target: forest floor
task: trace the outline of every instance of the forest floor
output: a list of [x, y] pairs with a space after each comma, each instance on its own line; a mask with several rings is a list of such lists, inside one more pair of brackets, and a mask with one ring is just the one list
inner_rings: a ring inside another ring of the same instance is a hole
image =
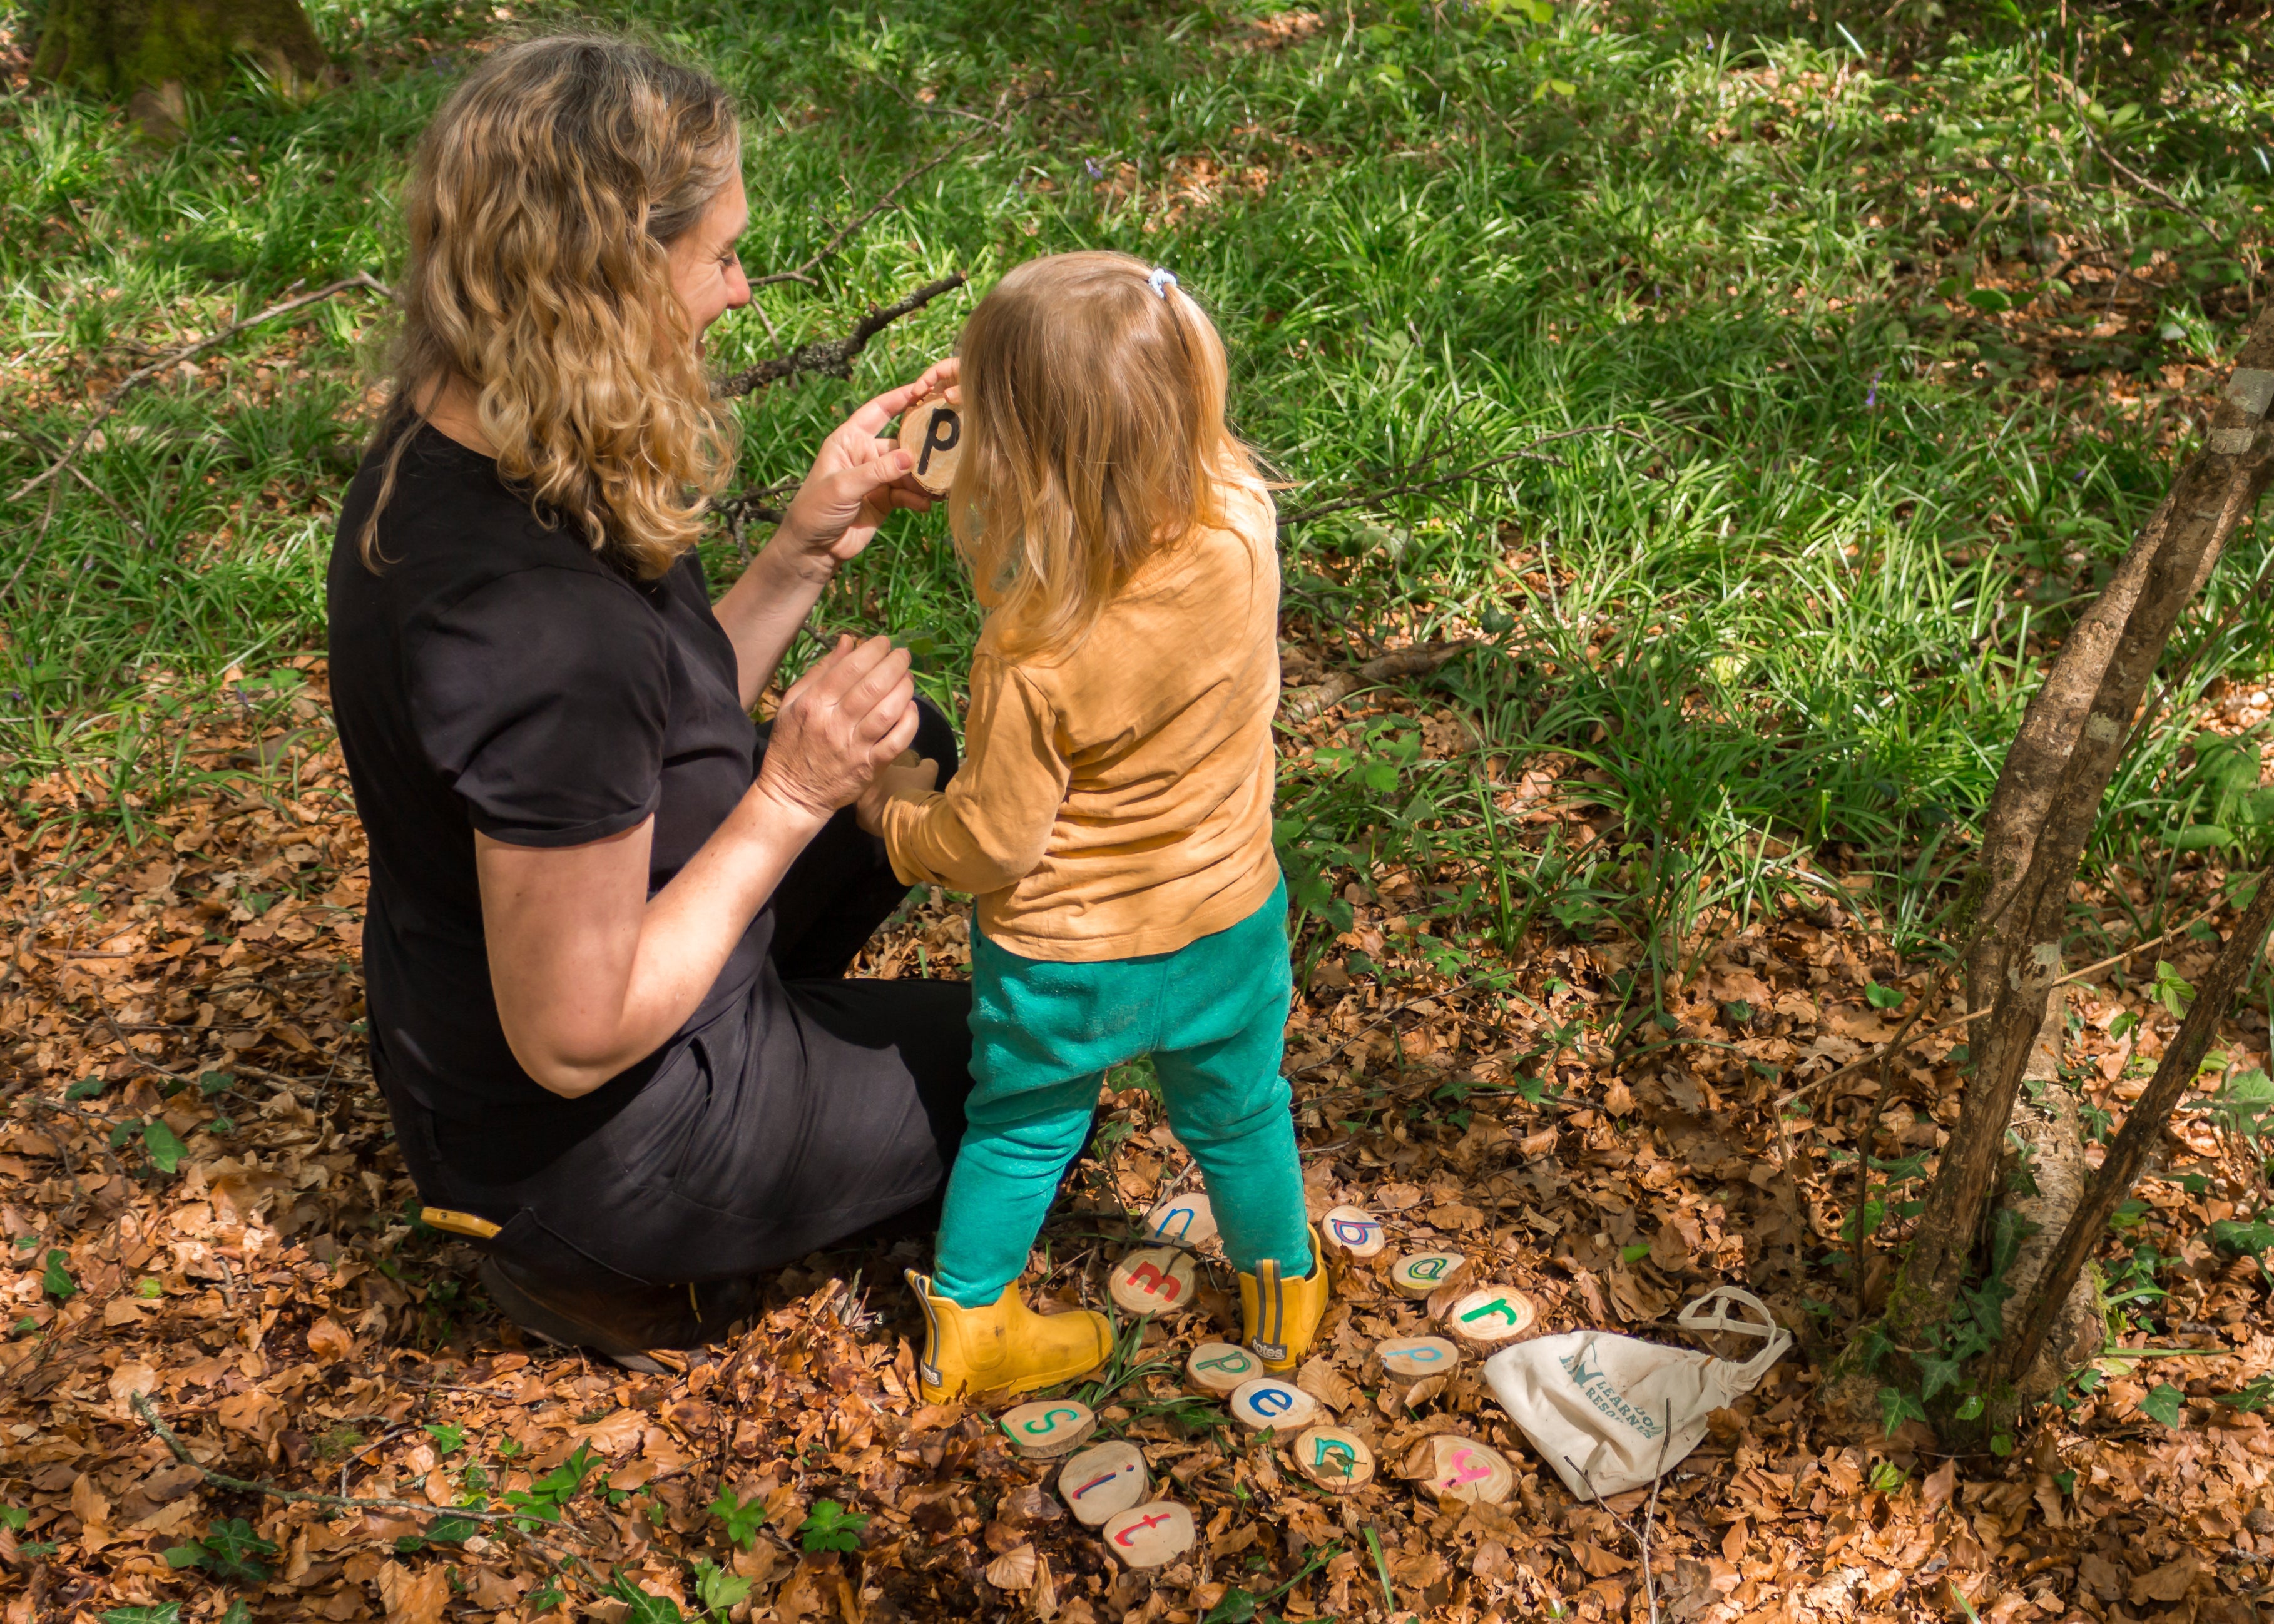
[[[1956, 1455], [1923, 1425], [1829, 1414], [1819, 1374], [1884, 1287], [1965, 1077], [1946, 920], [1999, 756], [2044, 658], [2164, 491], [2269, 277], [2264, 8], [2014, 4], [1834, 26], [1784, 0], [1331, 8], [938, 0], [919, 9], [644, 0], [623, 8], [732, 81], [749, 120], [753, 268], [811, 267], [712, 333], [726, 369], [823, 335], [926, 280], [1070, 247], [1118, 246], [1172, 266], [1226, 333], [1240, 427], [1288, 477], [1281, 821], [1301, 986], [1286, 1047], [1312, 1200], [1379, 1214], [1397, 1252], [1449, 1248], [1537, 1302], [1543, 1334], [1592, 1327], [1687, 1347], [1674, 1314], [1721, 1282], [1757, 1289], [1799, 1341], [1647, 1499], [1575, 1499], [1466, 1366], [1434, 1390], [1392, 1391], [1370, 1350], [1427, 1317], [1371, 1268], [1346, 1270], [1305, 1387], [1376, 1453], [1372, 1485], [1330, 1496], [1180, 1382], [1181, 1350], [1233, 1327], [1221, 1261], [1182, 1319], [1128, 1325], [1108, 1378], [1075, 1389], [1201, 1523], [1188, 1559], [1128, 1576], [983, 1414], [912, 1397], [915, 1240], [829, 1251], [769, 1278], [759, 1320], [644, 1375], [523, 1341], [482, 1298], [469, 1246], [423, 1225], [367, 1069], [358, 948], [369, 871], [327, 708], [321, 574], [339, 494], [370, 425], [380, 298], [366, 285], [186, 355], [201, 335], [343, 276], [395, 274], [392, 201], [414, 135], [504, 13], [444, 0], [311, 0], [342, 83], [304, 102], [250, 84], [154, 150], [112, 110], [26, 84], [28, 13], [0, 11], [0, 1617], [8, 1624], [574, 1619], [1229, 1624], [1271, 1619], [2245, 1624], [2274, 1584], [2268, 1174], [2268, 979], [2262, 968], [2104, 1249], [2110, 1346], [2018, 1432]], [[2185, 628], [2106, 808], [2076, 894], [2064, 1070], [2104, 1139], [2137, 1096], [2227, 921], [2253, 790], [2274, 778], [2274, 540], [2247, 526]], [[1038, 1297], [1103, 1305], [1105, 1270], [1188, 1164], [1134, 1067], [1028, 1280]], [[938, 518], [901, 522], [824, 601], [825, 624], [891, 630], [953, 706], [976, 618]], [[854, 401], [945, 352], [968, 305], [945, 298], [880, 335], [854, 380], [800, 380], [739, 402], [752, 486], [783, 478]], [[1451, 1430], [1504, 1451], [1518, 1483], [1500, 1506], [1434, 1506], [1397, 1470], [1414, 1441]], [[962, 904], [928, 893], [877, 939], [860, 974], [961, 974]], [[1391, 652], [1454, 641], [1468, 654], [1319, 703], [1318, 683]], [[165, 362], [44, 485], [111, 387]], [[1931, 1035], [1882, 1068], [1875, 1051], [1922, 1004]], [[704, 547], [714, 583], [744, 556], [724, 526]]]

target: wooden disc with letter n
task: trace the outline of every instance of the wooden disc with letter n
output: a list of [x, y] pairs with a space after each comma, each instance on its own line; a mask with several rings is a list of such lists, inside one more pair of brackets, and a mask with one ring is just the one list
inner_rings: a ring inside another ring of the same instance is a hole
[[1121, 1308], [1133, 1314], [1178, 1315], [1191, 1306], [1194, 1295], [1194, 1268], [1188, 1255], [1171, 1247], [1152, 1247], [1133, 1252], [1113, 1267], [1109, 1278], [1109, 1293]]
[[1194, 1192], [1165, 1199], [1149, 1211], [1145, 1221], [1146, 1235], [1154, 1240], [1196, 1246], [1216, 1237], [1218, 1227], [1209, 1196], [1203, 1192]]
[[1332, 1492], [1346, 1492], [1363, 1486], [1373, 1479], [1376, 1461], [1367, 1443], [1355, 1433], [1336, 1426], [1317, 1426], [1302, 1432], [1290, 1447], [1297, 1467], [1311, 1482]]
[[1001, 1416], [998, 1425], [1020, 1455], [1028, 1459], [1050, 1459], [1066, 1455], [1084, 1442], [1096, 1430], [1096, 1417], [1088, 1407], [1071, 1398], [1024, 1403]]
[[962, 432], [960, 412], [942, 397], [934, 397], [912, 407], [903, 417], [897, 443], [915, 459], [914, 476], [917, 483], [934, 495], [945, 494], [952, 485], [960, 456]]

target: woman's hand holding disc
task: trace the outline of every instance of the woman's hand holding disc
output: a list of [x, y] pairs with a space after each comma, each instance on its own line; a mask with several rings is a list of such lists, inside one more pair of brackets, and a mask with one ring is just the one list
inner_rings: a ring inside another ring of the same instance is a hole
[[913, 741], [918, 724], [908, 652], [881, 635], [860, 642], [843, 635], [838, 643], [787, 690], [777, 712], [756, 788], [822, 819], [857, 800], [880, 768], [900, 756]]
[[959, 399], [957, 360], [951, 357], [934, 365], [918, 380], [869, 400], [828, 437], [780, 525], [777, 539], [787, 539], [802, 568], [825, 577], [863, 551], [883, 521], [897, 508], [927, 512], [935, 500], [914, 481], [912, 458], [882, 432], [888, 424], [930, 395], [945, 393], [952, 402]]

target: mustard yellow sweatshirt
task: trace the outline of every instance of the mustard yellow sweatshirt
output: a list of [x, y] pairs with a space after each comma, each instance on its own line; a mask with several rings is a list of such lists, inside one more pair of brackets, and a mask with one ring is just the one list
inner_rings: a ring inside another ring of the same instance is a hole
[[1147, 560], [1076, 647], [1035, 658], [1006, 658], [991, 620], [974, 655], [963, 764], [945, 792], [886, 804], [884, 833], [897, 876], [975, 894], [979, 928], [998, 945], [1028, 959], [1092, 962], [1171, 951], [1240, 921], [1267, 902], [1279, 878], [1270, 830], [1274, 760], [1271, 723], [1279, 692], [1276, 624], [1280, 583], [1274, 511], [1266, 497], [1236, 497], [1233, 528], [1203, 530]]

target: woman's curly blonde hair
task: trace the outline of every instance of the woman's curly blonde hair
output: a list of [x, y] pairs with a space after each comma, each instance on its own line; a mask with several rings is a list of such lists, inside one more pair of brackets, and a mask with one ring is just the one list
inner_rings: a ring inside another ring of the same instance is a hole
[[697, 539], [705, 503], [733, 471], [734, 422], [714, 403], [694, 334], [673, 288], [667, 253], [737, 171], [741, 132], [729, 95], [719, 84], [634, 41], [591, 33], [530, 39], [496, 50], [460, 85], [423, 134], [404, 203], [410, 244], [390, 402], [379, 432], [389, 449], [378, 500], [358, 541], [366, 567], [380, 567], [375, 532], [406, 443], [442, 387], [455, 377], [475, 393], [479, 426], [496, 448], [499, 473], [549, 522], [566, 523], [594, 549], [648, 580], [661, 575]]

